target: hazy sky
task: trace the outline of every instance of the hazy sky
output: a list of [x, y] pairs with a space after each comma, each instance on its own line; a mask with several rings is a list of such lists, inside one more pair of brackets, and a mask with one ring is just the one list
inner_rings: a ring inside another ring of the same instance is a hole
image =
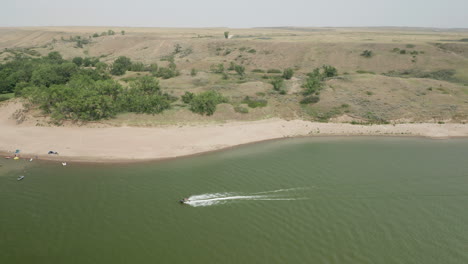
[[0, 0], [0, 26], [124, 26], [173, 27], [246, 27], [285, 26], [308, 26], [317, 27], [321, 26], [340, 27], [371, 26], [448, 27], [468, 28], [468, 0], [312, 0], [202, 0], [81, 0]]

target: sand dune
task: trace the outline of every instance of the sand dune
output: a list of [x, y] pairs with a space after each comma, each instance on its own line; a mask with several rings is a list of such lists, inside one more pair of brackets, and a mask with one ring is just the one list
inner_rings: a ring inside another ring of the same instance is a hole
[[[21, 149], [21, 154], [26, 157], [38, 155], [43, 158], [65, 160], [102, 161], [135, 161], [153, 159], [171, 158], [211, 151], [259, 141], [299, 136], [342, 135], [390, 135], [421, 136], [438, 138], [457, 137], [468, 137], [468, 124], [415, 124], [375, 125], [369, 126], [340, 123], [317, 123], [300, 120], [289, 121], [280, 119], [271, 119], [249, 122], [230, 122], [223, 124], [217, 124], [190, 126], [171, 126], [146, 128], [140, 127], [110, 127], [102, 128], [80, 127], [40, 127], [27, 124], [16, 125], [16, 120], [12, 119], [12, 114], [21, 107], [19, 103], [11, 102], [0, 105], [0, 151], [7, 153], [16, 149]], [[58, 151], [60, 155], [51, 157], [46, 154], [50, 150]]]

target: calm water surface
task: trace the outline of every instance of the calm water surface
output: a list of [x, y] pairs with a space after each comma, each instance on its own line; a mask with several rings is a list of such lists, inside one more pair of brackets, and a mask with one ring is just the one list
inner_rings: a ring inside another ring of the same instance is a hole
[[[141, 164], [99, 165], [70, 164], [64, 168], [59, 162], [48, 162], [0, 160], [0, 263], [272, 263], [468, 263], [468, 139], [436, 140], [408, 138], [302, 138], [256, 144], [190, 158]], [[190, 205], [181, 205], [177, 201], [184, 197], [190, 197]], [[20, 175], [26, 176], [22, 182], [15, 179]]]

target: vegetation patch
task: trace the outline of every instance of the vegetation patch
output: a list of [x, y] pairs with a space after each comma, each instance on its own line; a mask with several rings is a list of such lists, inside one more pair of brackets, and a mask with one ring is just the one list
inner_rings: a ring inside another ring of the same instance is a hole
[[457, 72], [453, 69], [444, 69], [430, 72], [426, 72], [417, 70], [415, 70], [409, 69], [411, 70], [395, 71], [391, 71], [387, 73], [384, 73], [384, 75], [391, 77], [416, 78], [424, 78], [454, 82], [458, 82], [458, 81], [454, 76]]
[[250, 98], [252, 97], [246, 96], [241, 103], [246, 104], [251, 108], [263, 107], [267, 106], [268, 101], [264, 99]]
[[216, 110], [216, 106], [219, 104], [228, 102], [227, 98], [224, 97], [219, 93], [215, 91], [208, 91], [193, 95], [192, 99], [189, 102], [191, 111], [197, 113], [204, 115], [209, 115], [207, 116], [213, 115]]

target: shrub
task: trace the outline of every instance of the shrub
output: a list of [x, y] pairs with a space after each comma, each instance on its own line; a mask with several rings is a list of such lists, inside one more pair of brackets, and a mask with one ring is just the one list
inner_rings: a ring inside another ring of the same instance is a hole
[[407, 43], [406, 48], [415, 48], [415, 45], [413, 44], [408, 44]]
[[224, 66], [221, 62], [220, 64], [214, 64], [210, 66], [210, 71], [214, 73], [220, 74], [224, 72]]
[[323, 77], [326, 78], [334, 77], [338, 75], [338, 72], [336, 68], [332, 66], [328, 65], [324, 65], [322, 66], [323, 72]]
[[225, 31], [224, 34], [225, 39], [228, 39], [229, 37], [229, 31]]
[[257, 73], [265, 73], [265, 71], [261, 69], [253, 69], [252, 72]]
[[236, 112], [240, 113], [245, 114], [249, 112], [249, 109], [245, 107], [241, 106], [235, 106], [234, 108], [235, 112]]
[[257, 52], [256, 51], [255, 49], [251, 49], [249, 50], [248, 51], [248, 52], [253, 54]]
[[227, 99], [217, 92], [213, 91], [207, 91], [194, 95], [190, 103], [190, 110], [193, 112], [201, 114], [212, 115], [216, 110], [216, 106], [221, 103], [226, 103]]
[[147, 71], [146, 70], [146, 68], [144, 64], [140, 62], [134, 62], [136, 63], [132, 63], [129, 68], [130, 71], [139, 72]]
[[267, 104], [268, 103], [267, 100], [263, 99], [259, 99], [251, 98], [248, 96], [247, 96], [243, 99], [242, 103], [247, 104], [250, 108], [265, 107]]
[[294, 70], [292, 68], [288, 68], [284, 70], [283, 73], [282, 77], [287, 80], [291, 79], [294, 74]]
[[318, 94], [318, 93], [323, 85], [321, 81], [318, 77], [314, 75], [310, 75], [302, 87], [305, 88], [304, 95]]
[[95, 33], [91, 36], [95, 38], [99, 37], [99, 34], [98, 33]]
[[364, 50], [360, 55], [364, 57], [369, 58], [373, 56], [373, 52], [370, 50]]
[[356, 73], [363, 74], [374, 74], [375, 76], [376, 73], [371, 71], [359, 70], [357, 70]]
[[167, 79], [172, 78], [178, 75], [178, 71], [177, 71], [174, 69], [163, 67], [159, 67], [159, 68], [156, 74], [157, 77], [162, 77], [160, 78]]
[[192, 100], [194, 97], [194, 93], [193, 93], [186, 91], [184, 95], [182, 95], [182, 98], [181, 96], [183, 102], [187, 104], [189, 104]]
[[406, 54], [406, 50], [402, 49], [404, 50], [400, 50], [400, 54]]
[[317, 96], [306, 96], [308, 97], [304, 97], [300, 102], [300, 104], [311, 104], [316, 103], [320, 101], [320, 98]]
[[282, 78], [275, 78], [271, 80], [270, 83], [271, 84], [273, 85], [273, 89], [276, 91], [280, 91], [283, 88], [284, 82]]
[[236, 64], [235, 63], [231, 61], [230, 64], [230, 65], [227, 70], [234, 71], [232, 70], [236, 70], [235, 69]]
[[197, 75], [197, 71], [194, 67], [193, 69], [192, 67], [190, 75], [193, 77], [195, 77]]
[[282, 73], [282, 71], [278, 69], [269, 69], [268, 68], [267, 73]]
[[126, 32], [123, 30], [121, 31], [121, 35], [125, 35]]
[[399, 52], [401, 50], [399, 48], [395, 48], [391, 51], [394, 52]]
[[241, 78], [244, 77], [245, 69], [245, 67], [241, 65], [236, 65], [234, 69], [235, 69], [236, 72]]

